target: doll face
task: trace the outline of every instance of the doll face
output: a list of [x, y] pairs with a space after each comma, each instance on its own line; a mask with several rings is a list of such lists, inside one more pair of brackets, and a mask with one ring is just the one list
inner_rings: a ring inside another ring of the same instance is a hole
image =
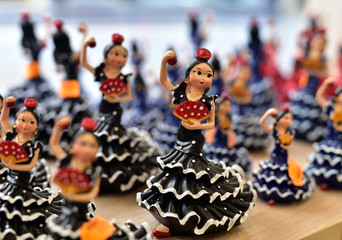
[[210, 88], [212, 83], [213, 77], [213, 72], [210, 66], [205, 63], [201, 63], [196, 65], [191, 69], [189, 76], [189, 81], [193, 87], [204, 90]]
[[109, 63], [109, 64], [114, 66], [118, 68], [121, 68], [126, 64], [128, 55], [127, 51], [120, 45], [116, 45], [118, 46], [114, 46], [107, 54], [107, 60]]
[[219, 106], [219, 107], [218, 111], [221, 112], [221, 113], [226, 115], [230, 113], [231, 109], [231, 102], [228, 100], [224, 100]]
[[77, 137], [74, 141], [72, 147], [73, 151], [73, 155], [78, 157], [82, 159], [85, 163], [92, 163], [96, 158], [96, 154], [98, 150], [99, 146], [95, 136], [90, 133], [84, 133]]
[[28, 112], [23, 112], [18, 115], [16, 119], [16, 130], [18, 134], [32, 134], [34, 137], [34, 133], [38, 126], [37, 120], [36, 119], [32, 113], [27, 111]]
[[250, 67], [246, 66], [245, 66], [241, 67], [241, 68], [238, 74], [238, 79], [241, 79], [244, 83], [248, 83], [249, 79], [250, 81], [251, 75], [251, 71]]
[[316, 37], [315, 35], [311, 41], [311, 45], [310, 43], [312, 49], [314, 49], [322, 51], [324, 50], [326, 45], [326, 41], [323, 35], [316, 35]]
[[292, 124], [293, 117], [291, 113], [286, 113], [284, 116], [279, 119], [278, 124], [279, 125], [280, 125], [286, 128], [290, 128]]

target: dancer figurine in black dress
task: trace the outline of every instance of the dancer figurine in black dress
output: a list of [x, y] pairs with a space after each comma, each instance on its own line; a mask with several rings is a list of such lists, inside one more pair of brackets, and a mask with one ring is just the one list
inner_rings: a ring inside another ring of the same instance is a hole
[[121, 69], [125, 66], [129, 52], [121, 45], [124, 39], [120, 34], [113, 34], [111, 43], [104, 48], [104, 62], [94, 69], [86, 60], [86, 50], [87, 46], [95, 46], [95, 39], [89, 36], [85, 41], [82, 47], [80, 61], [83, 66], [94, 74], [95, 80], [101, 83], [100, 91], [104, 94], [100, 104], [99, 115], [97, 121], [98, 127], [95, 134], [100, 140], [100, 148], [98, 154], [98, 161], [103, 169], [102, 175], [101, 190], [107, 192], [128, 191], [138, 184], [144, 183], [156, 170], [156, 158], [159, 154], [158, 148], [156, 147], [147, 133], [143, 133], [134, 128], [125, 128], [121, 123], [121, 118], [123, 110], [119, 103], [131, 100], [131, 85], [129, 81], [130, 74], [125, 74], [121, 73]]
[[[176, 57], [174, 51], [169, 51], [163, 56], [160, 73], [160, 83], [172, 96], [173, 104], [179, 105], [174, 114], [182, 120], [178, 130], [177, 141], [173, 149], [167, 155], [158, 157], [157, 161], [162, 172], [147, 181], [148, 188], [143, 192], [137, 193], [137, 201], [138, 205], [147, 209], [161, 224], [151, 232], [156, 237], [167, 237], [173, 235], [202, 235], [209, 232], [218, 231], [229, 231], [232, 227], [243, 223], [253, 209], [256, 195], [251, 183], [245, 183], [243, 170], [238, 166], [228, 167], [222, 162], [215, 162], [207, 159], [204, 155], [202, 149], [205, 140], [201, 130], [212, 129], [215, 125], [215, 100], [218, 96], [206, 96], [210, 88], [214, 73], [212, 66], [208, 62], [212, 54], [206, 49], [201, 48], [196, 51], [196, 58], [187, 67], [184, 81], [175, 87], [167, 80], [166, 64]], [[201, 122], [206, 118], [207, 122]]]
[[34, 140], [37, 130], [39, 122], [39, 117], [36, 108], [38, 104], [36, 100], [28, 97], [25, 101], [25, 107], [17, 112], [15, 125], [13, 127], [8, 120], [10, 108], [14, 106], [15, 102], [15, 97], [7, 97], [4, 101], [1, 117], [2, 134], [6, 141], [1, 140], [0, 147], [0, 155], [2, 164], [8, 169], [7, 179], [0, 187], [0, 239], [34, 239], [45, 236], [48, 231], [46, 224], [49, 220], [57, 216], [61, 211], [60, 209], [63, 201], [61, 197], [48, 189], [34, 188], [30, 185], [31, 171], [37, 163], [42, 146], [39, 142]]

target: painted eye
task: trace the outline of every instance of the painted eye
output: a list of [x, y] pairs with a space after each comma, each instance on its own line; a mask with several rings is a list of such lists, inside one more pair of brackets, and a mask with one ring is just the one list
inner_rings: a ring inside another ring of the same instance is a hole
[[212, 74], [208, 73], [207, 76], [209, 78], [213, 77], [212, 76]]
[[35, 122], [33, 121], [28, 122], [33, 125]]
[[201, 71], [196, 71], [197, 75], [201, 75], [202, 74]]
[[127, 55], [123, 55], [124, 58], [127, 58]]
[[116, 52], [115, 51], [114, 56], [119, 56], [118, 52]]

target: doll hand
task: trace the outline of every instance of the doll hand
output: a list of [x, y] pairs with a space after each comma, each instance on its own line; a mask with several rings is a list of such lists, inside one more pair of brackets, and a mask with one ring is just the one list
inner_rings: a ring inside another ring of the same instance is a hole
[[172, 50], [170, 50], [166, 52], [163, 57], [163, 61], [170, 61], [176, 58], [176, 55], [174, 51]]
[[105, 93], [104, 98], [105, 100], [111, 103], [116, 103], [120, 102], [120, 98], [114, 95], [106, 94]]
[[78, 28], [80, 32], [85, 34], [87, 31], [87, 27], [85, 23], [81, 22], [78, 27]]
[[69, 127], [71, 124], [71, 118], [67, 116], [66, 116], [59, 118], [55, 123], [55, 127], [60, 129], [63, 130], [69, 128]]
[[335, 81], [335, 78], [334, 77], [330, 77], [324, 80], [324, 85], [329, 86], [330, 85], [334, 85]]
[[267, 114], [273, 117], [276, 117], [278, 113], [278, 110], [275, 108], [271, 108], [267, 110]]
[[190, 120], [189, 122], [182, 121], [182, 125], [187, 129], [190, 130], [194, 130], [199, 129], [198, 127], [200, 124], [200, 122]]
[[4, 102], [6, 107], [10, 108], [14, 106], [15, 104], [16, 98], [12, 96], [5, 98]]
[[95, 38], [92, 36], [90, 36], [86, 38], [84, 43], [86, 46], [95, 47], [96, 43]]

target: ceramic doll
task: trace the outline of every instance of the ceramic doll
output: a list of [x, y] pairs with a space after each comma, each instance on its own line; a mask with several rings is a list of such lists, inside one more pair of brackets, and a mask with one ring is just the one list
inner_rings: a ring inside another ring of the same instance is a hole
[[[200, 130], [212, 129], [215, 124], [215, 100], [218, 96], [210, 96], [206, 94], [210, 88], [214, 74], [213, 68], [208, 62], [212, 54], [206, 49], [197, 49], [196, 58], [187, 67], [184, 81], [175, 87], [167, 80], [166, 67], [167, 62], [176, 57], [174, 51], [169, 51], [163, 56], [160, 73], [160, 83], [172, 96], [173, 104], [179, 105], [174, 113], [182, 120], [178, 130], [177, 142], [172, 150], [167, 155], [158, 157], [157, 161], [162, 172], [146, 181], [148, 188], [143, 192], [137, 194], [137, 204], [149, 210], [160, 223], [152, 232], [155, 237], [167, 237], [173, 235], [202, 235], [210, 232], [227, 231], [233, 227], [244, 222], [252, 210], [256, 194], [251, 184], [244, 181], [242, 169], [238, 166], [228, 167], [222, 162], [209, 161], [203, 154], [202, 149], [205, 140]], [[201, 122], [204, 118], [208, 121]]]
[[[37, 187], [44, 189], [50, 187], [50, 177], [51, 179], [50, 170], [47, 161], [43, 158], [39, 158], [34, 166], [31, 171], [30, 182], [32, 188]], [[0, 184], [4, 184], [7, 180], [8, 170], [9, 170], [1, 161], [0, 164]], [[0, 132], [1, 140], [1, 141], [5, 140], [6, 136], [4, 132]], [[39, 130], [37, 130], [34, 137], [36, 141], [38, 141], [37, 136], [39, 134]], [[3, 100], [2, 96], [0, 97], [1, 101], [1, 105], [0, 106], [2, 110], [3, 108]], [[14, 102], [13, 98], [9, 98], [12, 99]], [[38, 127], [40, 130], [39, 126]]]
[[315, 152], [309, 156], [309, 163], [308, 170], [311, 172], [315, 179], [317, 184], [324, 190], [331, 188], [335, 188], [342, 189], [342, 166], [341, 162], [342, 150], [342, 117], [342, 88], [337, 88], [334, 98], [329, 102], [324, 95], [329, 86], [333, 86], [336, 80], [333, 78], [326, 79], [318, 90], [316, 96], [318, 103], [322, 106], [329, 116], [329, 119], [327, 133], [324, 139], [320, 142], [314, 143]]
[[222, 94], [218, 99], [215, 106], [216, 110], [215, 117], [215, 128], [207, 131], [206, 135], [206, 139], [211, 144], [206, 144], [204, 147], [204, 152], [207, 158], [212, 160], [219, 161], [223, 161], [227, 166], [231, 166], [236, 164], [243, 168], [244, 171], [247, 175], [251, 168], [252, 164], [252, 160], [246, 148], [242, 147], [236, 147], [236, 136], [233, 130], [232, 125], [232, 118], [230, 114], [231, 106], [231, 102], [227, 94]]
[[155, 160], [159, 152], [149, 136], [140, 132], [135, 128], [124, 128], [121, 122], [122, 109], [119, 103], [131, 100], [131, 85], [129, 81], [129, 75], [123, 74], [120, 69], [126, 64], [128, 54], [127, 50], [121, 45], [124, 39], [119, 33], [112, 36], [112, 42], [104, 48], [104, 62], [94, 69], [86, 60], [86, 49], [90, 44], [92, 47], [95, 42], [94, 37], [88, 37], [85, 41], [82, 48], [80, 61], [83, 66], [94, 74], [95, 80], [101, 83], [100, 89], [103, 93], [103, 97], [99, 107], [98, 128], [94, 134], [100, 139], [100, 149], [98, 155], [98, 161], [103, 169], [101, 187], [102, 191], [127, 191], [133, 188], [137, 184], [144, 183], [155, 170], [156, 163]]
[[33, 97], [39, 101], [39, 110], [44, 109], [50, 100], [56, 97], [55, 91], [53, 90], [48, 81], [47, 81], [41, 76], [39, 59], [41, 51], [45, 47], [49, 33], [51, 19], [49, 17], [45, 17], [44, 19], [46, 26], [46, 36], [42, 39], [38, 39], [34, 31], [35, 30], [35, 26], [33, 22], [29, 13], [25, 12], [21, 14], [21, 20], [20, 24], [22, 32], [21, 45], [23, 49], [25, 54], [30, 58], [29, 63], [27, 67], [26, 80], [22, 84], [9, 89], [8, 93], [16, 97], [16, 106], [14, 106], [14, 112], [17, 112], [24, 101], [28, 97]]
[[[260, 162], [260, 168], [253, 171], [254, 180], [253, 185], [258, 193], [258, 197], [268, 202], [270, 206], [278, 202], [291, 202], [303, 200], [309, 197], [314, 189], [315, 185], [314, 179], [307, 172], [302, 170], [298, 164], [288, 156], [288, 150], [292, 147], [295, 132], [291, 127], [293, 117], [288, 107], [284, 106], [282, 111], [272, 108], [265, 112], [265, 113], [260, 119], [260, 124], [266, 132], [274, 137], [275, 145], [269, 160]], [[267, 125], [266, 121], [270, 116], [275, 117], [275, 123], [271, 126]]]
[[31, 171], [37, 163], [41, 149], [41, 144], [34, 140], [39, 122], [39, 118], [36, 110], [37, 104], [35, 99], [31, 98], [25, 99], [25, 107], [18, 111], [14, 128], [8, 120], [10, 107], [14, 106], [15, 101], [15, 97], [7, 97], [4, 101], [3, 107], [0, 118], [4, 140], [1, 140], [0, 149], [1, 162], [8, 170], [7, 179], [0, 187], [0, 239], [36, 239], [47, 234], [46, 222], [57, 216], [61, 212], [62, 198], [48, 189], [43, 190], [39, 188], [34, 188], [30, 185]]
[[260, 105], [253, 102], [254, 95], [251, 90], [253, 85], [251, 86], [250, 82], [252, 77], [252, 73], [250, 65], [244, 64], [246, 65], [241, 65], [237, 71], [236, 77], [231, 82], [228, 88], [228, 90], [232, 103], [232, 107], [233, 129], [237, 136], [237, 146], [243, 146], [251, 150], [260, 149], [264, 149], [268, 147], [270, 140], [267, 135], [259, 125], [259, 113], [260, 109], [258, 109]]
[[90, 118], [84, 118], [81, 123], [81, 128], [75, 133], [70, 151], [66, 153], [60, 144], [63, 130], [69, 127], [72, 121], [69, 117], [62, 117], [56, 121], [54, 129], [50, 139], [50, 147], [55, 156], [58, 161], [59, 169], [53, 180], [58, 185], [61, 187], [62, 193], [66, 200], [62, 209], [62, 214], [48, 223], [49, 233], [49, 239], [86, 239], [90, 238], [88, 225], [107, 224], [105, 232], [102, 228], [101, 237], [107, 236], [110, 239], [115, 239], [116, 231], [122, 232], [121, 237], [132, 235], [137, 235], [139, 236], [147, 231], [142, 227], [137, 232], [137, 228], [132, 224], [123, 226], [123, 231], [118, 224], [111, 224], [107, 221], [101, 218], [89, 219], [89, 212], [92, 212], [94, 207], [90, 203], [98, 194], [100, 186], [101, 176], [101, 167], [96, 164], [97, 159], [96, 154], [99, 148], [99, 139], [93, 134], [97, 126], [95, 121]]
[[[85, 117], [89, 117], [94, 114], [90, 109], [88, 100], [81, 94], [81, 87], [78, 79], [79, 65], [79, 58], [80, 52], [72, 50], [69, 37], [67, 33], [63, 28], [64, 24], [62, 21], [58, 20], [54, 22], [56, 30], [53, 34], [54, 50], [53, 55], [57, 71], [65, 73], [65, 77], [61, 82], [61, 86], [59, 90], [59, 97], [51, 99], [50, 103], [46, 108], [41, 110], [42, 119], [45, 124], [45, 128], [40, 132], [39, 139], [44, 145], [48, 145], [49, 140], [54, 123], [54, 120], [59, 116], [68, 115], [72, 120], [71, 128], [64, 132], [62, 138], [62, 144], [65, 149], [69, 148], [68, 144], [70, 143], [73, 135], [80, 127], [81, 120]], [[87, 32], [87, 26], [83, 23], [79, 23], [79, 30], [85, 39]], [[46, 154], [51, 155], [51, 152], [46, 152]], [[47, 146], [46, 149], [50, 149]]]
[[316, 141], [323, 138], [324, 134], [325, 134], [328, 117], [322, 110], [315, 98], [316, 91], [322, 79], [327, 73], [327, 67], [325, 62], [324, 53], [326, 42], [325, 37], [323, 33], [315, 33], [310, 41], [310, 48], [307, 56], [300, 60], [301, 65], [305, 70], [307, 76], [301, 76], [298, 90], [290, 92], [289, 95], [290, 103], [288, 104], [291, 109], [294, 118], [293, 123], [293, 127], [296, 131], [296, 137], [310, 141]]
[[252, 98], [250, 103], [254, 105], [253, 112], [260, 116], [269, 108], [273, 107], [275, 103], [274, 89], [272, 89], [272, 85], [268, 77], [263, 75], [261, 66], [264, 62], [265, 57], [263, 43], [260, 38], [259, 33], [259, 26], [257, 21], [254, 18], [251, 23], [250, 30], [250, 37], [248, 45], [250, 51], [250, 55], [249, 64], [251, 68], [251, 77], [249, 85], [249, 88], [252, 93]]

